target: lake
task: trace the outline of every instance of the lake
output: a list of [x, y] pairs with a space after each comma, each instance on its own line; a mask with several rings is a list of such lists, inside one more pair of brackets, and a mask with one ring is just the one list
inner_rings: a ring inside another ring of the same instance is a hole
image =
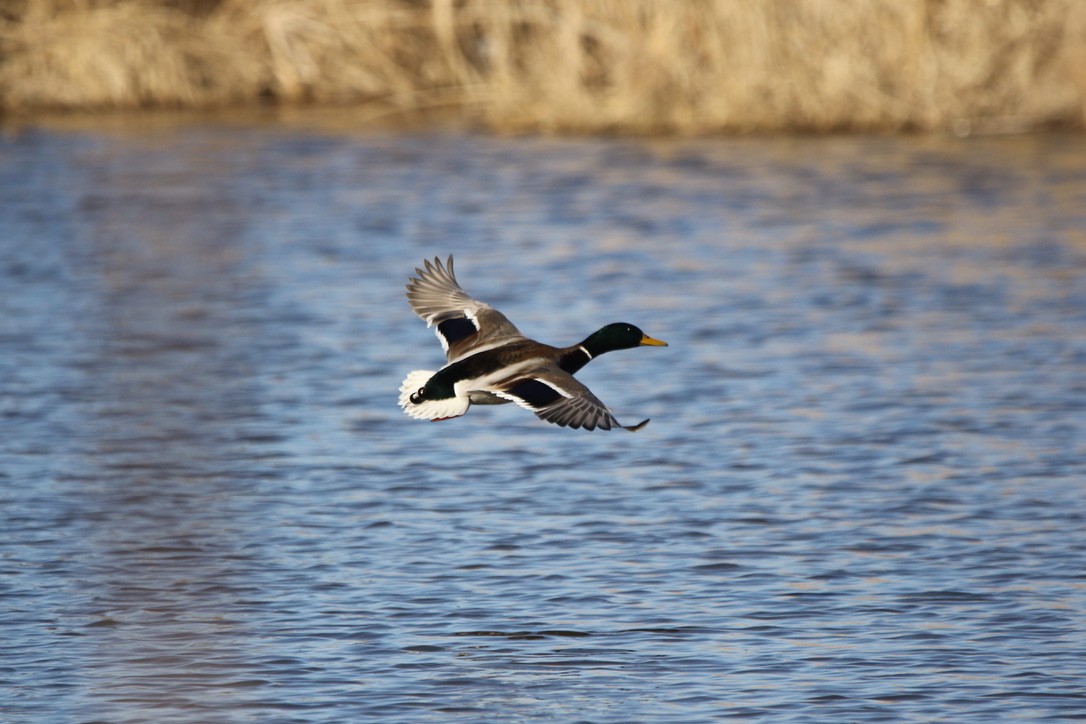
[[[191, 122], [139, 128], [28, 127], [0, 137], [0, 720], [18, 722], [668, 721], [979, 721], [1084, 718], [1086, 695], [1086, 138], [1061, 135], [983, 138], [861, 137], [665, 140], [502, 138], [430, 130], [357, 132], [270, 123]], [[515, 406], [473, 407], [463, 418], [437, 423], [412, 421], [395, 405], [405, 372], [442, 364], [441, 346], [403, 298], [404, 283], [423, 259], [452, 254], [464, 289], [500, 309], [531, 338], [570, 345], [609, 321], [629, 321], [671, 345], [609, 353], [577, 374], [626, 424], [653, 419], [638, 433], [560, 429]]]

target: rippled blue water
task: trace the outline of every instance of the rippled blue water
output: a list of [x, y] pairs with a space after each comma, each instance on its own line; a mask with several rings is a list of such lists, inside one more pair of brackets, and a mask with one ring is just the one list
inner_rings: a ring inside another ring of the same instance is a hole
[[[975, 140], [884, 138], [669, 142], [482, 138], [451, 134], [360, 135], [225, 124], [131, 132], [25, 130], [0, 139], [0, 720], [21, 722], [706, 721], [729, 718], [798, 721], [1084, 719], [1086, 702], [1086, 140], [1072, 136]], [[608, 321], [629, 320], [672, 345], [608, 354], [579, 375], [625, 421], [654, 418], [639, 434], [552, 428], [517, 407], [473, 408], [465, 418], [436, 424], [409, 420], [395, 405], [404, 372], [441, 363], [440, 346], [401, 296], [408, 273], [425, 257], [455, 253], [462, 284], [540, 340], [567, 345]]]

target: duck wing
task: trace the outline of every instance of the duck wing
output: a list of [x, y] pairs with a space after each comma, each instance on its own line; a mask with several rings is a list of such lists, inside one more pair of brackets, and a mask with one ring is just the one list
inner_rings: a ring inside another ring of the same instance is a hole
[[458, 283], [453, 272], [453, 258], [451, 254], [443, 266], [439, 258], [424, 261], [424, 268], [415, 268], [416, 276], [409, 279], [406, 295], [412, 308], [428, 327], [436, 325], [436, 333], [450, 363], [485, 349], [497, 347], [523, 337], [519, 330], [499, 311], [467, 294]]
[[540, 419], [561, 426], [591, 430], [598, 428], [608, 430], [615, 426], [632, 431], [640, 430], [649, 420], [630, 426], [621, 425], [602, 401], [591, 392], [589, 388], [555, 365], [547, 365], [503, 383], [494, 393], [534, 412]]

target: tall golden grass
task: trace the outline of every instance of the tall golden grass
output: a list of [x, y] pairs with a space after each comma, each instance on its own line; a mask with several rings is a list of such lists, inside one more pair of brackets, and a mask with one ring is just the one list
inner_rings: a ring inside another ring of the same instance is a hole
[[1007, 131], [1086, 126], [1086, 0], [0, 0], [0, 107], [9, 113], [49, 109], [204, 108], [260, 103], [373, 103], [391, 111], [416, 114], [440, 109], [499, 130], [649, 133], [869, 130], [954, 130]]

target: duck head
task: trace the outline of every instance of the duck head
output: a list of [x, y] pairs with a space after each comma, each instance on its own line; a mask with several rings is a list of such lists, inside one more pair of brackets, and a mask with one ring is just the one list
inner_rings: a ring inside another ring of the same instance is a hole
[[650, 337], [637, 327], [628, 323], [612, 323], [603, 327], [586, 338], [581, 344], [593, 358], [607, 352], [643, 346], [668, 346], [666, 342]]

